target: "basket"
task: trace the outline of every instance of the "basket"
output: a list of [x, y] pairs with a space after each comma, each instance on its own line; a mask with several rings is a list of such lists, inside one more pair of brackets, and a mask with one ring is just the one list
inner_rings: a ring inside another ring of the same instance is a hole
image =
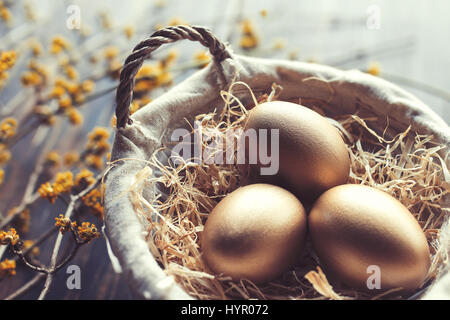
[[[164, 272], [151, 253], [143, 235], [144, 231], [130, 200], [126, 195], [138, 172], [145, 167], [145, 163], [160, 146], [162, 139], [169, 136], [173, 128], [186, 127], [186, 119], [192, 121], [195, 115], [211, 112], [213, 108], [221, 104], [220, 91], [227, 88], [233, 80], [247, 83], [255, 93], [269, 93], [273, 82], [284, 88], [277, 99], [290, 101], [296, 99], [322, 101], [327, 113], [333, 116], [356, 113], [375, 116], [380, 120], [370, 123], [374, 130], [385, 130], [388, 118], [389, 128], [385, 133], [387, 137], [403, 131], [410, 125], [412, 131], [424, 134], [432, 134], [437, 142], [448, 147], [442, 151], [443, 160], [450, 144], [450, 130], [447, 124], [426, 105], [412, 95], [387, 81], [355, 70], [343, 71], [323, 65], [289, 61], [253, 58], [234, 54], [207, 29], [193, 26], [175, 26], [159, 30], [135, 47], [132, 54], [126, 59], [121, 75], [116, 97], [117, 128], [111, 158], [112, 165], [105, 179], [105, 222], [107, 234], [112, 250], [129, 284], [138, 299], [191, 299], [192, 297]], [[161, 45], [171, 43], [183, 39], [196, 41], [208, 48], [213, 58], [213, 62], [130, 116], [129, 107], [132, 97], [135, 76], [145, 60]], [[423, 297], [450, 299], [450, 275], [442, 276], [425, 290]], [[244, 101], [249, 101], [248, 94], [244, 91], [235, 93]], [[450, 234], [449, 223], [446, 223], [440, 233]], [[159, 190], [145, 190], [148, 195]]]

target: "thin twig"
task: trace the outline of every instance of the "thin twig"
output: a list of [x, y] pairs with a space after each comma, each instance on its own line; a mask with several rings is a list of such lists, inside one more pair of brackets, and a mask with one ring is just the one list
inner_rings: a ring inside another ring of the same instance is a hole
[[[70, 219], [73, 214], [76, 202], [95, 188], [101, 181], [103, 176], [103, 172], [100, 175], [96, 177], [96, 181], [83, 191], [76, 195], [72, 195], [67, 209], [65, 213], [64, 217]], [[53, 249], [49, 268], [54, 270], [57, 266], [57, 259], [59, 250], [62, 242], [63, 234], [59, 233], [55, 242], [55, 244]], [[46, 296], [51, 285], [53, 278], [53, 273], [48, 273], [46, 279], [43, 289], [40, 294], [37, 300], [43, 300]]]
[[45, 277], [45, 274], [41, 273], [39, 273], [29, 281], [27, 283], [5, 298], [5, 300], [13, 300], [18, 298], [34, 287], [36, 285]]

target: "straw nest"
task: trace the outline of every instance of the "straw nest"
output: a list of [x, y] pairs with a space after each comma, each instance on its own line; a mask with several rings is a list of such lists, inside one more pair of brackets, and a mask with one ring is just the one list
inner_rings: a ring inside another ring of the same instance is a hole
[[[164, 146], [148, 160], [147, 165], [136, 177], [129, 190], [129, 196], [144, 227], [149, 249], [168, 275], [172, 276], [191, 296], [201, 299], [375, 299], [383, 298], [402, 299], [411, 296], [411, 292], [406, 295], [395, 289], [371, 295], [366, 292], [359, 292], [343, 286], [332, 287], [327, 280], [311, 247], [307, 244], [301, 264], [269, 283], [258, 285], [246, 280], [234, 282], [225, 276], [212, 274], [202, 260], [200, 241], [200, 236], [209, 213], [222, 198], [240, 186], [242, 181], [236, 166], [231, 164], [208, 164], [180, 159], [176, 161], [162, 161], [161, 154], [167, 153], [171, 146]], [[364, 117], [360, 114], [346, 114], [327, 119], [337, 127], [344, 138], [351, 158], [351, 170], [348, 183], [368, 185], [389, 193], [405, 205], [419, 222], [427, 237], [432, 258], [432, 264], [425, 283], [433, 282], [444, 269], [449, 259], [450, 235], [439, 232], [444, 223], [448, 223], [449, 209], [450, 176], [447, 166], [449, 153], [447, 147], [434, 142], [433, 136], [420, 134], [407, 129], [387, 137], [389, 132], [395, 132], [389, 125], [389, 119], [379, 119], [373, 116]], [[233, 93], [236, 86], [245, 86], [253, 106], [264, 101], [277, 99], [282, 88], [274, 85], [271, 92], [256, 97], [245, 83], [234, 83], [227, 92], [221, 92], [225, 105], [212, 113], [198, 115], [195, 119], [210, 137], [203, 139], [201, 149], [211, 148], [211, 142], [218, 137], [237, 132], [244, 126], [248, 113], [247, 109]], [[326, 105], [323, 101], [295, 100], [327, 117]], [[383, 131], [372, 129], [370, 124], [382, 120], [387, 125]], [[147, 190], [165, 190], [153, 194], [149, 197]], [[192, 133], [196, 130], [191, 122]]]

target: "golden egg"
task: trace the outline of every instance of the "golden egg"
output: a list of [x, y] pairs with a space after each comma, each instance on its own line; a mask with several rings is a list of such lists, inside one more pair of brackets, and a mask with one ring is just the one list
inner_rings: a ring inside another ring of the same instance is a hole
[[359, 185], [347, 184], [335, 187], [322, 194], [315, 203], [308, 217], [309, 229], [313, 246], [328, 275], [354, 288], [365, 289], [388, 289], [401, 287], [406, 290], [419, 288], [422, 284], [430, 266], [430, 254], [426, 238], [419, 224], [406, 207], [397, 200], [385, 192], [370, 187]]
[[256, 282], [265, 282], [275, 278], [285, 271], [289, 270], [301, 255], [306, 233], [306, 216], [304, 208], [298, 199], [290, 192], [280, 187], [267, 184], [254, 184], [238, 188], [221, 200], [208, 216], [201, 239], [203, 258], [207, 265], [214, 273], [229, 276], [234, 280], [247, 279]]
[[[345, 144], [337, 129], [325, 118], [316, 112], [306, 107], [292, 103], [280, 101], [261, 103], [250, 111], [241, 143], [245, 142], [246, 158], [246, 163], [249, 164], [250, 181], [275, 184], [287, 189], [295, 194], [301, 201], [306, 203], [311, 202], [327, 189], [347, 182], [350, 170], [350, 161], [348, 152]], [[267, 158], [262, 158], [268, 153], [272, 161], [278, 160], [278, 172], [274, 174], [263, 173], [260, 168], [274, 167], [273, 163], [268, 164]], [[258, 132], [258, 148], [256, 149], [250, 145], [250, 139], [251, 133], [249, 129]], [[251, 157], [257, 151], [257, 159], [256, 164], [252, 164]], [[262, 134], [267, 134], [266, 144], [261, 143]], [[273, 138], [273, 129], [278, 130], [278, 140]]]

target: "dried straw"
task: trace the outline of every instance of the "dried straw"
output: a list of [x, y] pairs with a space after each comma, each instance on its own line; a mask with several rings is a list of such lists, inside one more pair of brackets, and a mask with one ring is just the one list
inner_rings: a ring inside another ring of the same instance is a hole
[[[325, 275], [318, 266], [318, 261], [308, 242], [301, 264], [272, 282], [258, 286], [249, 281], [234, 282], [221, 275], [215, 275], [208, 270], [201, 257], [200, 236], [209, 213], [221, 199], [241, 185], [240, 176], [236, 166], [228, 164], [208, 164], [178, 159], [177, 165], [164, 163], [159, 156], [170, 148], [163, 147], [152, 156], [144, 170], [139, 173], [130, 189], [129, 195], [137, 214], [144, 226], [149, 249], [168, 275], [172, 276], [192, 296], [201, 299], [351, 299], [407, 298], [394, 289], [375, 295], [342, 287], [333, 288], [328, 282]], [[382, 133], [370, 127], [370, 122], [380, 120], [376, 117], [363, 118], [357, 115], [345, 115], [330, 120], [339, 130], [346, 141], [351, 160], [351, 169], [349, 183], [368, 185], [391, 194], [407, 207], [419, 222], [427, 237], [432, 257], [432, 264], [426, 282], [434, 281], [449, 261], [450, 235], [440, 234], [441, 225], [448, 219], [450, 211], [448, 204], [450, 189], [450, 176], [447, 166], [449, 153], [446, 147], [435, 143], [432, 136], [413, 133], [410, 128], [388, 140], [384, 137], [390, 121]], [[219, 135], [224, 137], [244, 126], [248, 113], [244, 105], [233, 94], [233, 86], [245, 86], [254, 104], [278, 98], [281, 88], [274, 85], [271, 93], [256, 98], [245, 83], [234, 83], [227, 92], [220, 92], [225, 104], [221, 110], [199, 115], [195, 118], [210, 135], [211, 140], [203, 139], [202, 149], [211, 148], [211, 142]], [[320, 101], [301, 101], [326, 117]], [[146, 191], [158, 188], [167, 191], [149, 196]]]

